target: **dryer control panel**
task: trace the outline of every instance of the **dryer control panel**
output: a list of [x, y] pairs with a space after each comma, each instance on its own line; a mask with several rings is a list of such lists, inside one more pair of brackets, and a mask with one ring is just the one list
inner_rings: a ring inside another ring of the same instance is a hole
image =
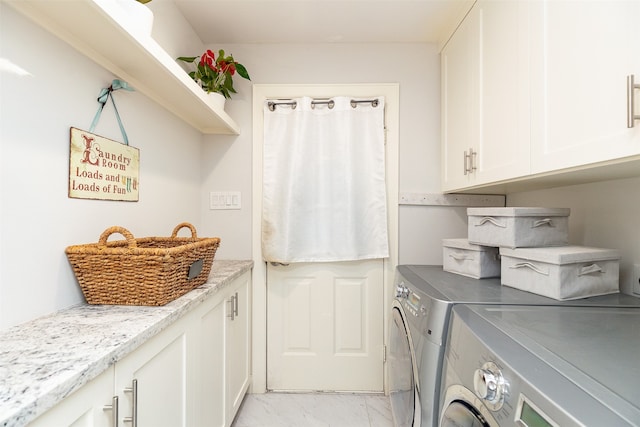
[[401, 300], [403, 306], [412, 316], [416, 317], [421, 316], [425, 316], [427, 312], [425, 305], [421, 301], [421, 296], [409, 289], [403, 281], [402, 281], [397, 284], [396, 291], [396, 298]]

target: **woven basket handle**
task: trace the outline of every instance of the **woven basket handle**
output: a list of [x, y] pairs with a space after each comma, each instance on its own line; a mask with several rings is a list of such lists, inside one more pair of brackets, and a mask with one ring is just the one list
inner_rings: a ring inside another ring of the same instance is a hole
[[137, 246], [135, 239], [132, 233], [126, 229], [122, 227], [117, 226], [113, 226], [105, 230], [101, 235], [98, 243], [102, 246], [106, 246], [107, 240], [110, 236], [112, 234], [116, 233], [120, 234], [124, 236], [127, 242], [129, 248], [136, 248]]
[[174, 229], [171, 236], [173, 238], [177, 237], [178, 232], [183, 228], [188, 227], [191, 231], [192, 238], [197, 238], [197, 233], [195, 227], [191, 224], [187, 222], [183, 222], [183, 223], [178, 224]]

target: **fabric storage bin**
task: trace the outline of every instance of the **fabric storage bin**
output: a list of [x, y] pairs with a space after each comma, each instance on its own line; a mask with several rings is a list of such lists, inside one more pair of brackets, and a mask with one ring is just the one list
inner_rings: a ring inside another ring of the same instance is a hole
[[564, 208], [510, 207], [503, 208], [468, 208], [468, 239], [470, 243], [487, 246], [506, 247], [510, 248], [525, 247], [556, 246], [566, 245], [568, 241], [568, 217], [571, 209]]
[[618, 250], [578, 246], [566, 246], [562, 247], [526, 248], [511, 249], [507, 248], [500, 248], [501, 260], [501, 283], [506, 286], [512, 287], [559, 300], [568, 300], [619, 292], [619, 260], [620, 256]]
[[467, 239], [443, 239], [443, 270], [454, 273], [478, 279], [500, 276], [500, 261], [498, 248], [470, 244]]

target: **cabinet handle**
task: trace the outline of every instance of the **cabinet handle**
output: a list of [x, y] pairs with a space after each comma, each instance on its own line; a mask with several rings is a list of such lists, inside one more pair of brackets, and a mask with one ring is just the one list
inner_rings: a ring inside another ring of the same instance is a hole
[[111, 405], [105, 405], [103, 408], [104, 411], [111, 410], [112, 412], [112, 426], [114, 427], [118, 427], [119, 420], [118, 405], [118, 396], [113, 396]]
[[234, 314], [237, 318], [238, 314], [238, 292], [235, 293], [234, 304]]
[[632, 74], [627, 76], [627, 128], [634, 128], [634, 120], [640, 120], [640, 115], [635, 114], [635, 90], [640, 89], [640, 84], [636, 84], [634, 81], [634, 75]]
[[136, 378], [132, 382], [132, 387], [128, 387], [124, 389], [124, 393], [132, 393], [132, 417], [126, 417], [122, 420], [126, 423], [131, 423], [131, 427], [137, 427], [137, 421], [138, 387], [138, 383]]
[[235, 315], [236, 311], [235, 310], [235, 306], [234, 302], [236, 297], [235, 296], [231, 296], [231, 298], [229, 301], [231, 307], [227, 316], [228, 317], [233, 321], [235, 319]]
[[476, 170], [475, 161], [477, 153], [478, 152], [474, 152], [472, 148], [469, 149], [469, 155], [465, 149], [464, 154], [463, 164], [464, 168], [464, 175], [470, 174]]
[[472, 151], [474, 150], [470, 148], [470, 172], [475, 172], [477, 168], [476, 167], [476, 161], [477, 151]]
[[464, 155], [463, 160], [464, 175], [467, 175], [469, 172], [468, 164], [469, 154], [468, 156], [466, 149], [463, 154]]

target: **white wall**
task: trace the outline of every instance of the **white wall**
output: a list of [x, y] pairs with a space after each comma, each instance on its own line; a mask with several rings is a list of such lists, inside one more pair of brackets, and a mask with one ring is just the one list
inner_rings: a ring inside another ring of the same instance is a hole
[[[247, 68], [254, 84], [299, 84], [400, 83], [400, 192], [440, 192], [440, 133], [439, 56], [436, 46], [425, 44], [347, 44], [291, 45], [253, 44], [241, 45], [207, 46], [214, 51], [223, 48]], [[203, 180], [203, 227], [210, 234], [220, 235], [223, 241], [218, 256], [229, 258], [251, 258], [251, 149], [252, 141], [251, 84], [240, 78], [234, 78], [234, 84], [239, 93], [227, 102], [227, 110], [241, 126], [241, 135], [237, 137], [206, 136], [203, 170], [208, 171]], [[441, 263], [442, 257], [440, 240], [445, 237], [460, 237], [466, 235], [466, 221], [460, 216], [467, 211], [457, 208], [403, 206], [400, 210], [400, 263]], [[212, 211], [208, 209], [207, 199], [209, 191], [240, 190], [243, 203], [241, 211]]]
[[[0, 330], [33, 318], [84, 301], [63, 251], [68, 245], [96, 242], [101, 232], [112, 224], [124, 226], [138, 236], [168, 235], [177, 223], [188, 220], [200, 229], [200, 196], [202, 135], [140, 93], [117, 91], [114, 95], [131, 144], [140, 149], [140, 202], [121, 202], [68, 199], [69, 127], [88, 129], [98, 106], [96, 98], [101, 89], [112, 83], [113, 75], [0, 2], [0, 58], [8, 59], [30, 72], [31, 76], [22, 77], [0, 70], [0, 187], [1, 191], [0, 224]], [[99, 135], [122, 141], [111, 105], [107, 105], [96, 131]]]
[[630, 178], [544, 190], [509, 194], [507, 198], [507, 206], [528, 206], [567, 207], [571, 208], [569, 220], [569, 244], [618, 249], [621, 253], [620, 270], [621, 275], [620, 284], [622, 292], [631, 293], [632, 267], [633, 263], [640, 263], [640, 178]]

